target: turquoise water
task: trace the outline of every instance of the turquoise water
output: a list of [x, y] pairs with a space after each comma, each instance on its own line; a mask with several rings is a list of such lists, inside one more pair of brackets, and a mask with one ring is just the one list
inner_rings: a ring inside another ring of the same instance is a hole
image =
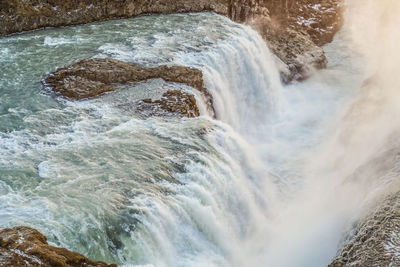
[[[301, 178], [302, 153], [320, 141], [321, 123], [334, 116], [339, 106], [346, 102], [361, 81], [346, 49], [336, 52], [337, 42], [326, 48], [334, 59], [329, 68], [305, 83], [282, 87], [273, 57], [261, 37], [248, 27], [234, 23], [216, 14], [196, 14], [149, 16], [20, 34], [0, 39], [0, 228], [26, 224], [44, 233], [52, 244], [69, 248], [94, 259], [123, 265], [186, 266], [245, 266], [249, 263], [262, 266], [262, 262], [252, 262], [249, 257], [263, 252], [274, 223], [277, 203], [296, 189]], [[165, 90], [177, 88], [197, 93], [187, 86], [156, 80], [128, 85], [98, 98], [75, 102], [53, 96], [41, 83], [44, 77], [59, 67], [73, 63], [84, 58], [105, 56], [149, 66], [162, 64], [195, 66], [204, 72], [206, 86], [214, 96], [218, 120], [211, 119], [198, 98], [202, 116], [196, 119], [156, 118], [143, 119], [136, 109], [138, 100], [161, 95]], [[353, 72], [345, 82], [341, 76]], [[253, 243], [262, 237], [262, 245]]]
[[[233, 212], [240, 208], [246, 214], [247, 198], [233, 195], [226, 199], [222, 196], [214, 197], [207, 190], [213, 191], [239, 190], [232, 180], [245, 178], [245, 174], [233, 174], [233, 160], [216, 151], [217, 140], [212, 140], [228, 131], [207, 117], [191, 120], [154, 118], [142, 120], [134, 108], [137, 100], [156, 95], [168, 89], [185, 87], [177, 84], [168, 84], [160, 80], [128, 86], [117, 92], [95, 99], [77, 102], [56, 98], [42, 86], [41, 81], [51, 71], [84, 58], [96, 56], [108, 56], [149, 65], [173, 62], [180, 54], [199, 53], [210, 50], [236, 31], [244, 31], [241, 27], [215, 14], [143, 17], [68, 28], [39, 31], [0, 39], [1, 63], [0, 167], [1, 187], [0, 226], [29, 225], [45, 233], [51, 242], [80, 252], [92, 258], [121, 264], [136, 263], [153, 263], [160, 266], [185, 265], [203, 261], [223, 265], [229, 261], [224, 254], [232, 253], [221, 236], [237, 231], [247, 232], [243, 216]], [[211, 206], [220, 209], [222, 205], [233, 229], [227, 229], [220, 233]], [[223, 188], [215, 189], [213, 169], [221, 173]], [[224, 138], [224, 142], [231, 142], [234, 148], [236, 141]], [[193, 181], [193, 188], [185, 185]], [[210, 137], [206, 134], [215, 131]], [[205, 220], [204, 215], [212, 217]]]

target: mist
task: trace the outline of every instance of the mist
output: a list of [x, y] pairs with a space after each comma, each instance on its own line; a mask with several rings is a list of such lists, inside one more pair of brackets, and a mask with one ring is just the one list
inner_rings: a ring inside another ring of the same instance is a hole
[[[400, 145], [400, 83], [400, 53], [399, 49], [400, 35], [398, 28], [400, 24], [400, 2], [395, 0], [352, 0], [345, 3], [345, 24], [340, 35], [355, 51], [360, 57], [361, 71], [364, 78], [352, 101], [340, 108], [336, 115], [340, 119], [324, 124], [328, 137], [319, 145], [307, 152], [305, 167], [302, 172], [305, 182], [301, 189], [289, 201], [279, 204], [269, 233], [263, 236], [264, 241], [269, 244], [262, 255], [255, 259], [260, 266], [279, 266], [283, 267], [298, 266], [327, 266], [340, 250], [354, 225], [384, 196], [399, 189], [399, 184], [393, 171], [393, 165], [397, 163], [397, 152]], [[321, 77], [321, 72], [314, 75]], [[345, 74], [342, 79], [349, 79]]]

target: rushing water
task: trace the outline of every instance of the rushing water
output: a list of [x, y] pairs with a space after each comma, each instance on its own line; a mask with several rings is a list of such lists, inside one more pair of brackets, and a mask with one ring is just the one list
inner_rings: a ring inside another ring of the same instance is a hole
[[[324, 248], [313, 247], [313, 251], [306, 251], [299, 240], [288, 246], [285, 237], [277, 238], [276, 230], [285, 231], [278, 218], [284, 217], [280, 212], [304, 183], [302, 167], [308, 150], [321, 142], [333, 128], [340, 111], [360, 86], [363, 77], [357, 56], [346, 44], [347, 35], [344, 31], [325, 49], [330, 61], [330, 66], [305, 82], [282, 87], [273, 57], [261, 37], [248, 27], [234, 23], [216, 13], [148, 16], [131, 19], [109, 21], [87, 25], [26, 33], [0, 39], [0, 227], [23, 225], [32, 226], [48, 236], [50, 243], [78, 251], [93, 259], [129, 266], [141, 265], [170, 266], [263, 266], [277, 262], [275, 258], [298, 249], [308, 257], [306, 262], [299, 261], [297, 266], [323, 266], [336, 254], [339, 232]], [[202, 105], [202, 117], [194, 119], [156, 118], [142, 119], [134, 108], [137, 100], [158, 95], [170, 88], [192, 89], [186, 86], [157, 80], [130, 85], [98, 98], [76, 102], [56, 98], [42, 87], [40, 82], [50, 71], [84, 58], [106, 56], [150, 66], [163, 64], [195, 66], [204, 72], [206, 86], [214, 97], [217, 120], [210, 118]], [[295, 266], [287, 262], [283, 266]]]

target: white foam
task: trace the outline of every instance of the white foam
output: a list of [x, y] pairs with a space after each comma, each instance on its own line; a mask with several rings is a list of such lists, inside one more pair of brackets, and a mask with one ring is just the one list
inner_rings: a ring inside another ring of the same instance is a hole
[[75, 43], [73, 40], [68, 39], [61, 37], [56, 37], [46, 36], [43, 44], [47, 46], [59, 46], [61, 45]]
[[58, 177], [59, 175], [57, 171], [58, 170], [60, 169], [60, 166], [50, 161], [44, 161], [38, 164], [38, 175], [43, 178], [48, 178], [53, 179]]
[[129, 47], [121, 44], [115, 43], [110, 43], [102, 45], [97, 49], [99, 50], [103, 53], [108, 56], [111, 56], [119, 60], [126, 61], [131, 61], [134, 59], [135, 55], [134, 51]]

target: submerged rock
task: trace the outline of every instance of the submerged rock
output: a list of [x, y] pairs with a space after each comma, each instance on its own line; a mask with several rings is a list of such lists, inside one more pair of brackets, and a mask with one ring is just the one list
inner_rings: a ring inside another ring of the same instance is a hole
[[[44, 82], [46, 86], [50, 87], [56, 94], [72, 99], [78, 100], [93, 97], [115, 90], [115, 84], [124, 84], [130, 82], [136, 82], [145, 81], [149, 79], [161, 78], [169, 82], [174, 82], [186, 84], [200, 91], [211, 113], [213, 113], [213, 103], [211, 95], [204, 86], [203, 75], [201, 71], [195, 68], [180, 66], [166, 66], [164, 65], [152, 68], [144, 68], [134, 63], [130, 63], [108, 58], [95, 58], [91, 59], [85, 59], [74, 64], [59, 69], [47, 77]], [[149, 103], [149, 106], [162, 108], [166, 111], [176, 112], [190, 117], [199, 116], [198, 108], [194, 96], [183, 92], [172, 91], [164, 94], [162, 99]]]
[[400, 191], [383, 200], [372, 213], [365, 218], [357, 225], [355, 234], [350, 239], [344, 247], [339, 255], [328, 267], [372, 266], [400, 266], [400, 256], [398, 248], [400, 247]]
[[36, 266], [53, 267], [57, 266], [62, 267], [80, 267], [84, 266], [93, 267], [118, 267], [114, 264], [108, 265], [108, 263], [92, 261], [80, 254], [66, 249], [52, 246], [47, 243], [47, 238], [35, 229], [20, 226], [22, 227], [8, 228], [0, 231], [0, 266]]
[[[234, 21], [248, 24], [258, 31], [269, 44], [270, 48], [286, 66], [281, 72], [282, 79], [286, 82], [296, 79], [303, 79], [309, 75], [312, 68], [322, 68], [326, 66], [326, 59], [323, 51], [320, 46], [331, 41], [334, 35], [341, 26], [341, 0], [250, 0], [138, 0], [134, 1], [116, 0], [112, 1], [104, 0], [95, 1], [89, 0], [27, 0], [5, 0], [0, 2], [0, 36], [18, 32], [48, 27], [55, 27], [88, 23], [111, 18], [124, 18], [153, 13], [162, 14], [184, 12], [197, 12], [212, 11], [228, 17]], [[82, 81], [70, 81], [75, 84]], [[107, 91], [107, 87], [100, 90]]]

